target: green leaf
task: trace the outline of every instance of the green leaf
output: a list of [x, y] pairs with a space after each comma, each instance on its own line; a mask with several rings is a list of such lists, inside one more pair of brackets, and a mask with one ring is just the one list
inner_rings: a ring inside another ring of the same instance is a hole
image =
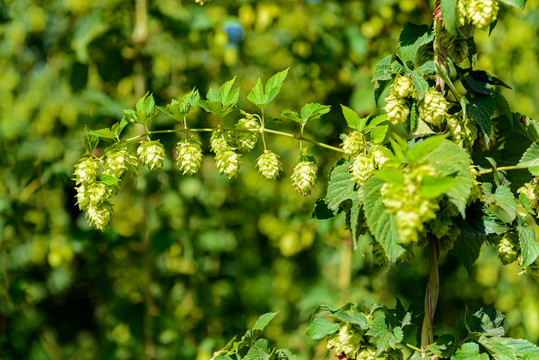
[[399, 42], [400, 40], [400, 54], [403, 61], [407, 64], [411, 64], [412, 67], [415, 61], [418, 49], [423, 45], [427, 44], [434, 39], [434, 34], [432, 33], [427, 25], [417, 25], [408, 23], [404, 28], [400, 35]]
[[[146, 106], [146, 102], [149, 96], [149, 90], [144, 96], [137, 101], [136, 106], [136, 111], [146, 111], [145, 104]], [[153, 95], [151, 95], [152, 99], [153, 101]]]
[[514, 352], [510, 348], [503, 344], [498, 341], [494, 341], [489, 339], [491, 343], [489, 348], [487, 348], [489, 352], [493, 357], [494, 359], [499, 360], [517, 360], [517, 358]]
[[453, 353], [455, 349], [457, 344], [456, 340], [454, 336], [450, 334], [444, 334], [436, 339], [435, 343], [428, 345], [427, 348], [432, 354], [441, 357], [449, 357]]
[[404, 184], [404, 175], [401, 170], [397, 169], [382, 169], [374, 172], [374, 175], [380, 179], [387, 183], [390, 183], [400, 187]]
[[119, 137], [122, 131], [128, 123], [128, 122], [124, 116], [119, 122], [112, 125], [111, 130], [112, 133], [114, 137]]
[[374, 337], [377, 349], [377, 355], [391, 348], [395, 350], [395, 346], [403, 340], [403, 334], [402, 329], [398, 327], [390, 329], [386, 323], [385, 317], [381, 316], [374, 319], [371, 324], [371, 328], [367, 331], [366, 335]]
[[488, 83], [483, 81], [476, 80], [470, 77], [465, 77], [461, 79], [462, 83], [466, 90], [470, 92], [475, 94], [486, 95], [490, 96], [494, 94], [494, 90], [491, 84]]
[[393, 263], [405, 252], [405, 248], [401, 246], [396, 225], [396, 219], [394, 215], [385, 210], [380, 193], [380, 188], [384, 185], [384, 181], [376, 177], [371, 177], [365, 184], [363, 188], [363, 197], [365, 213], [369, 228], [376, 239], [382, 246], [390, 262]]
[[486, 82], [492, 85], [498, 85], [511, 89], [511, 87], [510, 87], [497, 77], [493, 76], [486, 71], [482, 70], [476, 70], [471, 72], [470, 73], [470, 77], [471, 76], [476, 80]]
[[348, 126], [353, 129], [361, 132], [364, 130], [368, 117], [364, 118], [360, 118], [358, 114], [356, 112], [349, 108], [341, 104], [342, 111]]
[[390, 71], [390, 67], [392, 58], [391, 54], [379, 61], [375, 68], [374, 75], [372, 81], [385, 80], [391, 80], [392, 78]]
[[115, 137], [115, 136], [111, 130], [112, 129], [107, 128], [103, 128], [103, 129], [88, 131], [89, 136], [90, 135], [93, 135], [99, 137], [110, 139], [114, 139]]
[[445, 193], [450, 189], [457, 185], [458, 181], [451, 177], [441, 177], [425, 176], [422, 182], [421, 191], [422, 196], [428, 199], [434, 199]]
[[277, 349], [276, 352], [277, 360], [296, 360], [296, 356], [292, 354], [292, 353], [290, 350], [286, 349]]
[[442, 142], [447, 137], [446, 133], [441, 135], [435, 135], [415, 144], [414, 146], [410, 148], [406, 154], [406, 157], [409, 161], [414, 162], [420, 161], [422, 160], [431, 153], [438, 147], [439, 147]]
[[101, 182], [106, 185], [109, 186], [113, 185], [122, 180], [113, 176], [106, 174], [102, 173], [97, 176], [96, 180]]
[[483, 238], [477, 237], [470, 237], [462, 235], [455, 240], [453, 249], [450, 250], [451, 254], [455, 256], [465, 267], [469, 275], [472, 276], [474, 263], [478, 259], [483, 242]]
[[522, 267], [528, 266], [536, 260], [539, 255], [539, 245], [535, 239], [535, 233], [533, 228], [529, 226], [518, 226], [519, 241], [521, 249], [522, 257]]
[[231, 90], [236, 78], [236, 75], [234, 78], [222, 84], [219, 90], [218, 97], [219, 101], [224, 105], [227, 105], [231, 99], [230, 100]]
[[495, 101], [493, 96], [488, 96], [478, 95], [473, 99], [468, 92], [465, 97], [466, 112], [471, 118], [477, 122], [487, 137], [490, 136], [491, 126], [491, 122], [490, 118], [493, 114], [495, 109]]
[[329, 105], [323, 105], [316, 103], [311, 103], [304, 105], [301, 110], [301, 113], [302, 123], [305, 124], [308, 122], [318, 118], [327, 113], [331, 110]]
[[524, 10], [527, 0], [499, 0], [502, 2], [509, 5], [517, 7]]
[[468, 198], [471, 192], [472, 186], [471, 172], [469, 167], [471, 159], [468, 153], [463, 149], [451, 141], [444, 140], [424, 159], [428, 159], [430, 165], [436, 169], [438, 175], [442, 177], [447, 176], [452, 176], [459, 182], [445, 193], [449, 199], [457, 208], [463, 217], [465, 216], [465, 210]]
[[377, 116], [370, 120], [365, 128], [365, 130], [366, 132], [387, 121], [387, 117], [385, 113], [382, 114]]
[[212, 88], [210, 88], [206, 96], [207, 100], [210, 101], [219, 102], [219, 94]]
[[274, 313], [267, 313], [260, 316], [253, 327], [253, 330], [263, 330], [268, 324], [277, 314], [277, 312], [272, 312]]
[[326, 336], [335, 333], [339, 328], [341, 324], [330, 322], [323, 318], [319, 317], [313, 320], [308, 327], [306, 331], [306, 335], [316, 340], [321, 339]]
[[451, 35], [456, 36], [458, 35], [456, 21], [456, 6], [457, 0], [441, 0], [441, 9], [444, 26], [445, 28]]
[[539, 141], [536, 141], [528, 148], [521, 158], [517, 166], [531, 168], [528, 170], [532, 171], [533, 168], [539, 167]]
[[479, 354], [479, 345], [473, 342], [469, 342], [460, 346], [456, 353], [450, 358], [453, 360], [488, 360], [489, 358], [487, 354]]
[[427, 61], [420, 66], [414, 70], [414, 73], [420, 76], [427, 75], [432, 75], [436, 73], [436, 63], [433, 61]]
[[281, 114], [281, 117], [287, 119], [297, 122], [301, 124], [302, 124], [303, 120], [300, 118], [296, 112], [286, 109], [288, 110], [284, 110]]
[[513, 194], [508, 186], [502, 185], [504, 186], [498, 186], [494, 194], [495, 203], [503, 209], [510, 217], [513, 221], [515, 219], [517, 214], [516, 203], [515, 199]]
[[351, 164], [351, 160], [343, 161], [345, 160], [340, 160], [331, 171], [327, 190], [327, 194], [325, 199], [330, 210], [336, 211], [342, 202], [348, 200], [353, 200], [358, 197], [357, 191], [355, 191], [355, 180], [350, 177], [349, 168]]
[[277, 96], [281, 89], [283, 83], [287, 76], [289, 68], [276, 74], [271, 77], [266, 84], [265, 90], [266, 94], [265, 93], [266, 98], [265, 99], [266, 103], [270, 102]]
[[473, 314], [470, 314], [468, 307], [466, 310], [465, 322], [466, 326], [470, 332], [475, 332], [484, 334], [489, 337], [496, 336], [496, 337], [503, 336], [505, 332], [503, 325], [505, 317], [499, 310], [492, 306], [488, 306], [481, 309]]
[[259, 339], [249, 350], [243, 359], [244, 360], [269, 360], [270, 356], [270, 352], [268, 340], [264, 339]]
[[247, 97], [247, 99], [256, 105], [260, 107], [265, 105], [267, 103], [266, 101], [266, 97], [263, 90], [263, 86], [260, 78], [259, 78], [256, 84], [250, 92]]
[[503, 339], [502, 342], [503, 344], [516, 351], [520, 355], [529, 354], [533, 354], [539, 357], [539, 347], [532, 343], [527, 340], [521, 339], [516, 339], [511, 338], [507, 339]]
[[513, 131], [513, 115], [509, 105], [507, 101], [499, 92], [495, 92], [494, 96], [496, 107], [506, 118], [510, 126], [512, 131]]
[[313, 218], [320, 220], [323, 220], [332, 218], [336, 216], [337, 215], [337, 211], [336, 211], [329, 209], [326, 199], [318, 199], [315, 204], [312, 215], [312, 219]]
[[418, 96], [418, 100], [422, 100], [426, 91], [429, 87], [429, 85], [422, 75], [415, 72], [412, 75], [411, 79], [417, 91]]
[[95, 135], [90, 134], [88, 128], [85, 124], [84, 126], [83, 137], [86, 150], [86, 154], [92, 154], [99, 142], [99, 137]]
[[389, 126], [387, 125], [380, 125], [382, 126], [377, 126], [372, 129], [371, 134], [371, 141], [375, 142], [376, 143], [382, 143], [385, 139]]

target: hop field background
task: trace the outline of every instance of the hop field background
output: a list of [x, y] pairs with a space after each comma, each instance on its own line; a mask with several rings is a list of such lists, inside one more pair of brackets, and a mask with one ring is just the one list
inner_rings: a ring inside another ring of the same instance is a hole
[[[7, 359], [117, 359], [128, 358], [209, 359], [213, 351], [250, 326], [260, 313], [280, 311], [265, 333], [280, 346], [292, 349], [300, 359], [323, 358], [326, 349], [303, 335], [312, 311], [319, 302], [343, 303], [347, 300], [390, 303], [396, 295], [405, 303], [422, 301], [428, 263], [420, 258], [395, 269], [377, 268], [367, 252], [354, 252], [343, 217], [322, 222], [309, 219], [317, 196], [324, 195], [327, 173], [339, 155], [313, 147], [320, 177], [311, 197], [300, 198], [289, 181], [298, 155], [296, 141], [271, 138], [267, 146], [282, 158], [284, 174], [273, 184], [260, 178], [255, 167], [262, 145], [244, 157], [237, 179], [228, 181], [217, 173], [212, 155], [204, 159], [199, 177], [182, 176], [172, 157], [176, 134], [159, 137], [166, 150], [164, 169], [155, 174], [144, 169], [136, 184], [129, 185], [114, 202], [115, 218], [104, 233], [91, 229], [74, 202], [73, 166], [83, 152], [82, 131], [85, 123], [93, 129], [110, 126], [149, 89], [161, 106], [197, 87], [202, 92], [237, 75], [237, 84], [241, 85], [240, 107], [256, 111], [244, 98], [256, 82], [290, 66], [289, 75], [278, 98], [266, 108], [266, 114], [275, 118], [286, 108], [297, 110], [310, 101], [330, 105], [335, 110], [307, 127], [308, 135], [338, 146], [340, 133], [347, 131], [338, 104], [344, 104], [366, 116], [384, 105], [375, 104], [370, 81], [376, 63], [393, 50], [401, 29], [407, 22], [431, 24], [433, 3], [413, 0], [355, 1], [213, 1], [207, 8], [185, 0], [143, 1], [7, 0], [0, 7], [0, 268], [0, 357]], [[465, 303], [472, 307], [493, 304], [507, 315], [507, 335], [539, 341], [538, 283], [518, 273], [517, 264], [502, 268], [494, 248], [484, 250], [471, 279], [463, 266], [449, 253], [440, 268], [442, 286], [437, 319], [450, 327], [462, 322]], [[503, 6], [495, 33], [478, 32], [479, 67], [497, 75], [514, 88], [501, 90], [514, 110], [538, 119], [539, 2], [529, 1], [525, 12]], [[192, 127], [217, 126], [216, 119], [200, 110], [189, 119]], [[156, 129], [173, 127], [170, 119], [158, 116], [152, 125]], [[237, 111], [224, 120], [233, 124], [240, 115]], [[209, 136], [200, 138], [208, 154]], [[294, 132], [294, 125], [284, 122], [279, 125]]]

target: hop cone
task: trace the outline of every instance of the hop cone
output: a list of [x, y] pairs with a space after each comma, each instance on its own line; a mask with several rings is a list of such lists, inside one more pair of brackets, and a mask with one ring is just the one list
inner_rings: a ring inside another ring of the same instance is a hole
[[75, 165], [75, 170], [74, 174], [75, 176], [76, 184], [90, 184], [95, 180], [98, 175], [98, 171], [101, 160], [93, 158], [87, 157], [81, 159], [78, 164]]
[[366, 146], [364, 134], [358, 131], [353, 131], [345, 138], [341, 145], [346, 156], [354, 156], [358, 154], [365, 149], [365, 144]]
[[456, 116], [448, 116], [446, 119], [446, 126], [449, 131], [451, 135], [451, 139], [460, 146], [466, 149], [470, 150], [474, 143], [477, 138], [477, 128], [473, 120], [468, 118], [462, 119], [462, 117]]
[[530, 265], [523, 268], [523, 272], [534, 279], [537, 280], [539, 279], [539, 265], [536, 261]]
[[409, 76], [398, 74], [394, 80], [391, 86], [391, 91], [396, 97], [403, 98], [407, 98], [413, 95], [415, 89], [412, 81]]
[[410, 111], [406, 103], [406, 99], [398, 97], [391, 91], [385, 99], [387, 105], [384, 107], [387, 117], [387, 119], [391, 124], [396, 125], [403, 124], [408, 117]]
[[498, 255], [503, 264], [506, 265], [510, 264], [517, 260], [519, 252], [518, 241], [518, 236], [514, 233], [505, 233], [498, 245], [498, 250], [499, 254]]
[[88, 185], [81, 184], [79, 187], [74, 187], [77, 192], [76, 196], [75, 196], [77, 200], [76, 204], [78, 204], [80, 209], [85, 210], [90, 206], [90, 197], [89, 197], [87, 189]]
[[482, 191], [481, 182], [478, 181], [477, 178], [479, 175], [475, 165], [470, 165], [470, 169], [472, 177], [472, 187], [470, 196], [467, 203], [470, 204], [479, 199], [481, 199], [482, 195]]
[[112, 206], [109, 202], [105, 202], [97, 206], [91, 204], [87, 210], [87, 217], [90, 225], [99, 230], [103, 230], [110, 221], [113, 211]]
[[202, 162], [203, 156], [202, 150], [200, 144], [195, 139], [191, 138], [187, 138], [177, 143], [177, 164], [180, 170], [185, 175], [192, 175], [196, 174], [199, 170]]
[[369, 149], [368, 154], [376, 168], [380, 169], [389, 159], [383, 151], [383, 146], [379, 145], [374, 145]]
[[228, 149], [234, 144], [234, 139], [232, 133], [228, 131], [224, 132], [224, 133], [218, 130], [212, 132], [210, 139], [210, 143], [211, 151], [216, 154], [221, 151]]
[[483, 29], [488, 27], [496, 20], [498, 12], [498, 4], [496, 0], [470, 0], [469, 5], [467, 11], [468, 18], [472, 25], [479, 29]]
[[461, 38], [456, 38], [447, 48], [448, 55], [454, 63], [460, 63], [466, 59], [468, 55], [468, 51], [469, 49], [468, 44], [466, 40]]
[[165, 155], [165, 151], [163, 145], [157, 140], [155, 141], [147, 141], [140, 144], [137, 150], [137, 154], [141, 162], [147, 166], [151, 170], [156, 170], [162, 167]]
[[371, 175], [374, 170], [374, 165], [372, 160], [370, 156], [363, 154], [359, 154], [356, 158], [350, 167], [349, 170], [353, 179], [354, 179], [359, 186], [363, 185], [368, 179]]
[[317, 167], [314, 162], [306, 161], [302, 161], [297, 164], [294, 169], [293, 173], [291, 177], [292, 182], [297, 191], [303, 196], [309, 195], [315, 183], [316, 179]]
[[105, 202], [110, 196], [110, 191], [104, 183], [96, 181], [84, 188], [86, 193], [85, 196], [88, 198], [90, 206], [98, 206]]
[[[258, 140], [259, 133], [252, 131], [240, 131], [236, 133], [236, 144], [239, 151], [244, 152], [248, 152], [252, 150], [255, 146]], [[246, 118], [242, 118], [236, 123], [235, 128], [241, 130], [257, 130], [260, 128], [256, 120], [252, 118], [248, 119]]]
[[257, 166], [259, 170], [260, 175], [266, 178], [267, 180], [272, 181], [276, 179], [282, 169], [281, 164], [277, 155], [271, 151], [267, 150], [262, 154], [261, 154], [257, 160]]
[[102, 173], [119, 178], [123, 176], [126, 171], [130, 171], [135, 172], [138, 168], [138, 158], [130, 153], [124, 149], [120, 149], [116, 150], [113, 150], [106, 154], [106, 158]]
[[364, 339], [363, 340], [361, 329], [355, 325], [351, 323], [342, 323], [337, 333], [328, 336], [328, 341], [327, 345], [328, 349], [333, 349], [337, 355], [345, 354], [347, 358], [353, 359], [357, 358], [358, 354], [361, 350]]
[[217, 153], [215, 159], [218, 170], [221, 175], [225, 174], [227, 178], [230, 179], [236, 176], [241, 163], [240, 159], [240, 155], [232, 150], [228, 149], [229, 150], [224, 150]]
[[445, 118], [449, 105], [447, 101], [442, 94], [438, 92], [435, 88], [429, 88], [425, 93], [424, 97], [419, 106], [419, 113], [422, 119], [426, 122], [432, 124], [436, 126], [440, 126], [442, 122]]
[[522, 187], [517, 190], [518, 193], [522, 193], [530, 202], [530, 207], [533, 209], [537, 208], [538, 204], [539, 184], [536, 179], [537, 178], [533, 178], [529, 183], [525, 183]]

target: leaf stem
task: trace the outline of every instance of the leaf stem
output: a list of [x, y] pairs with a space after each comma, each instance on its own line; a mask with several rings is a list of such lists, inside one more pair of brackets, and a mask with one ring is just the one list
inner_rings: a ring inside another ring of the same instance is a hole
[[421, 353], [422, 351], [421, 349], [413, 345], [406, 343], [404, 343], [405, 345], [411, 349]]
[[421, 347], [424, 348], [434, 342], [433, 327], [433, 321], [438, 299], [439, 291], [439, 273], [438, 268], [439, 246], [439, 240], [435, 238], [431, 238], [429, 242], [429, 278], [425, 294], [425, 312], [421, 335]]
[[483, 170], [478, 172], [478, 175], [483, 175], [488, 174], [494, 172], [494, 170], [499, 171], [511, 170], [528, 169], [528, 168], [529, 167], [513, 165], [515, 166], [508, 166], [500, 167], [493, 169], [489, 169]]

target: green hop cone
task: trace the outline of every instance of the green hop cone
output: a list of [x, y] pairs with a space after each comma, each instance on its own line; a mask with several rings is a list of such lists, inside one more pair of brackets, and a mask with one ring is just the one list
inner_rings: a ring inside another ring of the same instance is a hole
[[103, 182], [96, 181], [86, 187], [86, 195], [88, 198], [90, 206], [98, 206], [105, 202], [110, 196], [111, 192]]
[[374, 170], [374, 164], [370, 156], [363, 154], [359, 154], [356, 158], [348, 170], [351, 172], [351, 176], [356, 182], [360, 186], [364, 184], [372, 174]]
[[165, 151], [163, 145], [157, 140], [155, 141], [150, 141], [142, 142], [139, 146], [137, 150], [137, 154], [141, 162], [147, 166], [151, 170], [156, 170], [162, 167], [165, 155]]
[[75, 169], [74, 173], [76, 182], [76, 184], [89, 184], [95, 181], [98, 175], [98, 171], [100, 163], [100, 159], [93, 158], [89, 157], [85, 157], [80, 160], [78, 164], [75, 165]]
[[457, 3], [456, 21], [458, 30], [461, 36], [467, 39], [473, 36], [475, 30], [475, 26], [471, 22], [470, 17], [469, 19], [470, 0], [458, 0]]
[[396, 97], [401, 98], [406, 98], [411, 97], [414, 93], [415, 89], [412, 81], [409, 76], [398, 74], [395, 78], [391, 86], [391, 91]]
[[498, 9], [498, 4], [496, 0], [470, 0], [467, 12], [469, 22], [478, 29], [484, 29], [488, 27], [497, 19]]
[[342, 323], [338, 331], [334, 334], [328, 336], [328, 341], [327, 345], [328, 349], [334, 350], [337, 355], [343, 354], [350, 359], [359, 359], [358, 354], [361, 350], [364, 341], [361, 329], [357, 326], [351, 323]]
[[526, 274], [532, 278], [536, 280], [539, 280], [539, 265], [536, 260], [535, 262], [528, 266], [524, 267], [522, 272]]
[[476, 201], [477, 200], [481, 199], [482, 195], [482, 191], [481, 182], [478, 181], [477, 178], [479, 175], [478, 171], [475, 165], [470, 165], [470, 169], [472, 177], [472, 187], [470, 196], [467, 203], [468, 205]]
[[535, 177], [530, 182], [526, 183], [520, 188], [517, 191], [517, 193], [522, 193], [529, 200], [530, 204], [530, 208], [535, 209], [538, 207], [538, 203], [539, 197], [538, 198], [539, 190], [539, 184]]
[[518, 234], [511, 232], [506, 232], [498, 244], [498, 255], [502, 263], [505, 265], [511, 264], [517, 260], [519, 253], [519, 247], [518, 242], [519, 244]]
[[489, 137], [487, 138], [484, 136], [479, 136], [478, 138], [477, 145], [481, 151], [487, 151], [491, 149], [491, 148], [495, 143], [498, 138], [498, 129], [493, 125], [495, 124], [491, 123], [491, 129]]
[[239, 131], [235, 133], [236, 139], [236, 144], [239, 151], [244, 152], [248, 152], [252, 150], [255, 146], [258, 140], [259, 135], [258, 131], [260, 127], [256, 120], [253, 118], [242, 118], [236, 123], [235, 128], [239, 130], [252, 130], [250, 131]]
[[448, 55], [455, 64], [461, 63], [463, 61], [468, 57], [469, 46], [466, 40], [461, 38], [456, 38], [447, 48]]
[[115, 150], [112, 150], [107, 153], [104, 165], [102, 171], [104, 174], [115, 177], [119, 179], [127, 172], [136, 172], [138, 168], [138, 158], [130, 153], [124, 149], [119, 149]]
[[76, 204], [80, 205], [79, 206], [79, 209], [84, 210], [86, 210], [90, 205], [90, 198], [87, 191], [88, 185], [81, 184], [79, 187], [74, 187], [77, 192], [76, 196], [75, 196], [77, 200]]
[[342, 143], [341, 146], [343, 149], [345, 155], [350, 156], [354, 156], [358, 154], [365, 149], [366, 143], [364, 134], [358, 131], [354, 131], [347, 135], [347, 136]]
[[278, 155], [269, 150], [265, 150], [263, 154], [261, 154], [257, 160], [257, 164], [258, 170], [260, 175], [267, 179], [267, 180], [272, 181], [276, 179], [282, 169], [280, 161]]
[[477, 138], [477, 127], [475, 123], [472, 119], [468, 118], [463, 119], [459, 116], [452, 115], [446, 118], [446, 127], [451, 135], [451, 139], [460, 146], [470, 151], [473, 145]]
[[376, 169], [381, 169], [385, 163], [389, 160], [389, 158], [384, 151], [384, 147], [380, 145], [373, 145], [369, 150], [367, 155], [371, 158], [374, 165]]
[[405, 98], [401, 98], [396, 96], [393, 92], [389, 92], [388, 96], [385, 98], [386, 104], [384, 108], [386, 113], [387, 119], [391, 124], [396, 125], [403, 124], [407, 119], [410, 111]]
[[99, 205], [90, 205], [87, 210], [86, 214], [90, 225], [97, 229], [102, 230], [107, 226], [111, 219], [113, 212], [112, 206], [109, 202], [105, 202]]
[[419, 103], [419, 114], [422, 119], [426, 122], [434, 125], [438, 127], [441, 125], [447, 114], [447, 111], [449, 107], [449, 104], [443, 95], [434, 88], [429, 88], [425, 93], [423, 100]]
[[295, 167], [291, 178], [293, 185], [299, 193], [303, 196], [309, 195], [315, 183], [318, 169], [314, 162], [307, 161], [303, 161], [298, 163]]
[[241, 155], [237, 153], [230, 149], [226, 149], [217, 153], [215, 158], [218, 171], [222, 176], [223, 174], [229, 179], [230, 179], [236, 176], [238, 172], [241, 163], [240, 159]]
[[228, 149], [234, 146], [235, 141], [234, 140], [233, 133], [229, 131], [222, 132], [218, 130], [212, 132], [210, 139], [210, 145], [211, 151], [216, 154], [221, 151]]
[[180, 170], [185, 175], [192, 175], [197, 174], [199, 170], [203, 159], [203, 154], [200, 143], [191, 137], [187, 137], [177, 143], [177, 164]]
[[442, 47], [447, 49], [455, 41], [456, 37], [450, 34], [446, 29], [442, 28], [439, 31], [437, 39], [439, 43]]

